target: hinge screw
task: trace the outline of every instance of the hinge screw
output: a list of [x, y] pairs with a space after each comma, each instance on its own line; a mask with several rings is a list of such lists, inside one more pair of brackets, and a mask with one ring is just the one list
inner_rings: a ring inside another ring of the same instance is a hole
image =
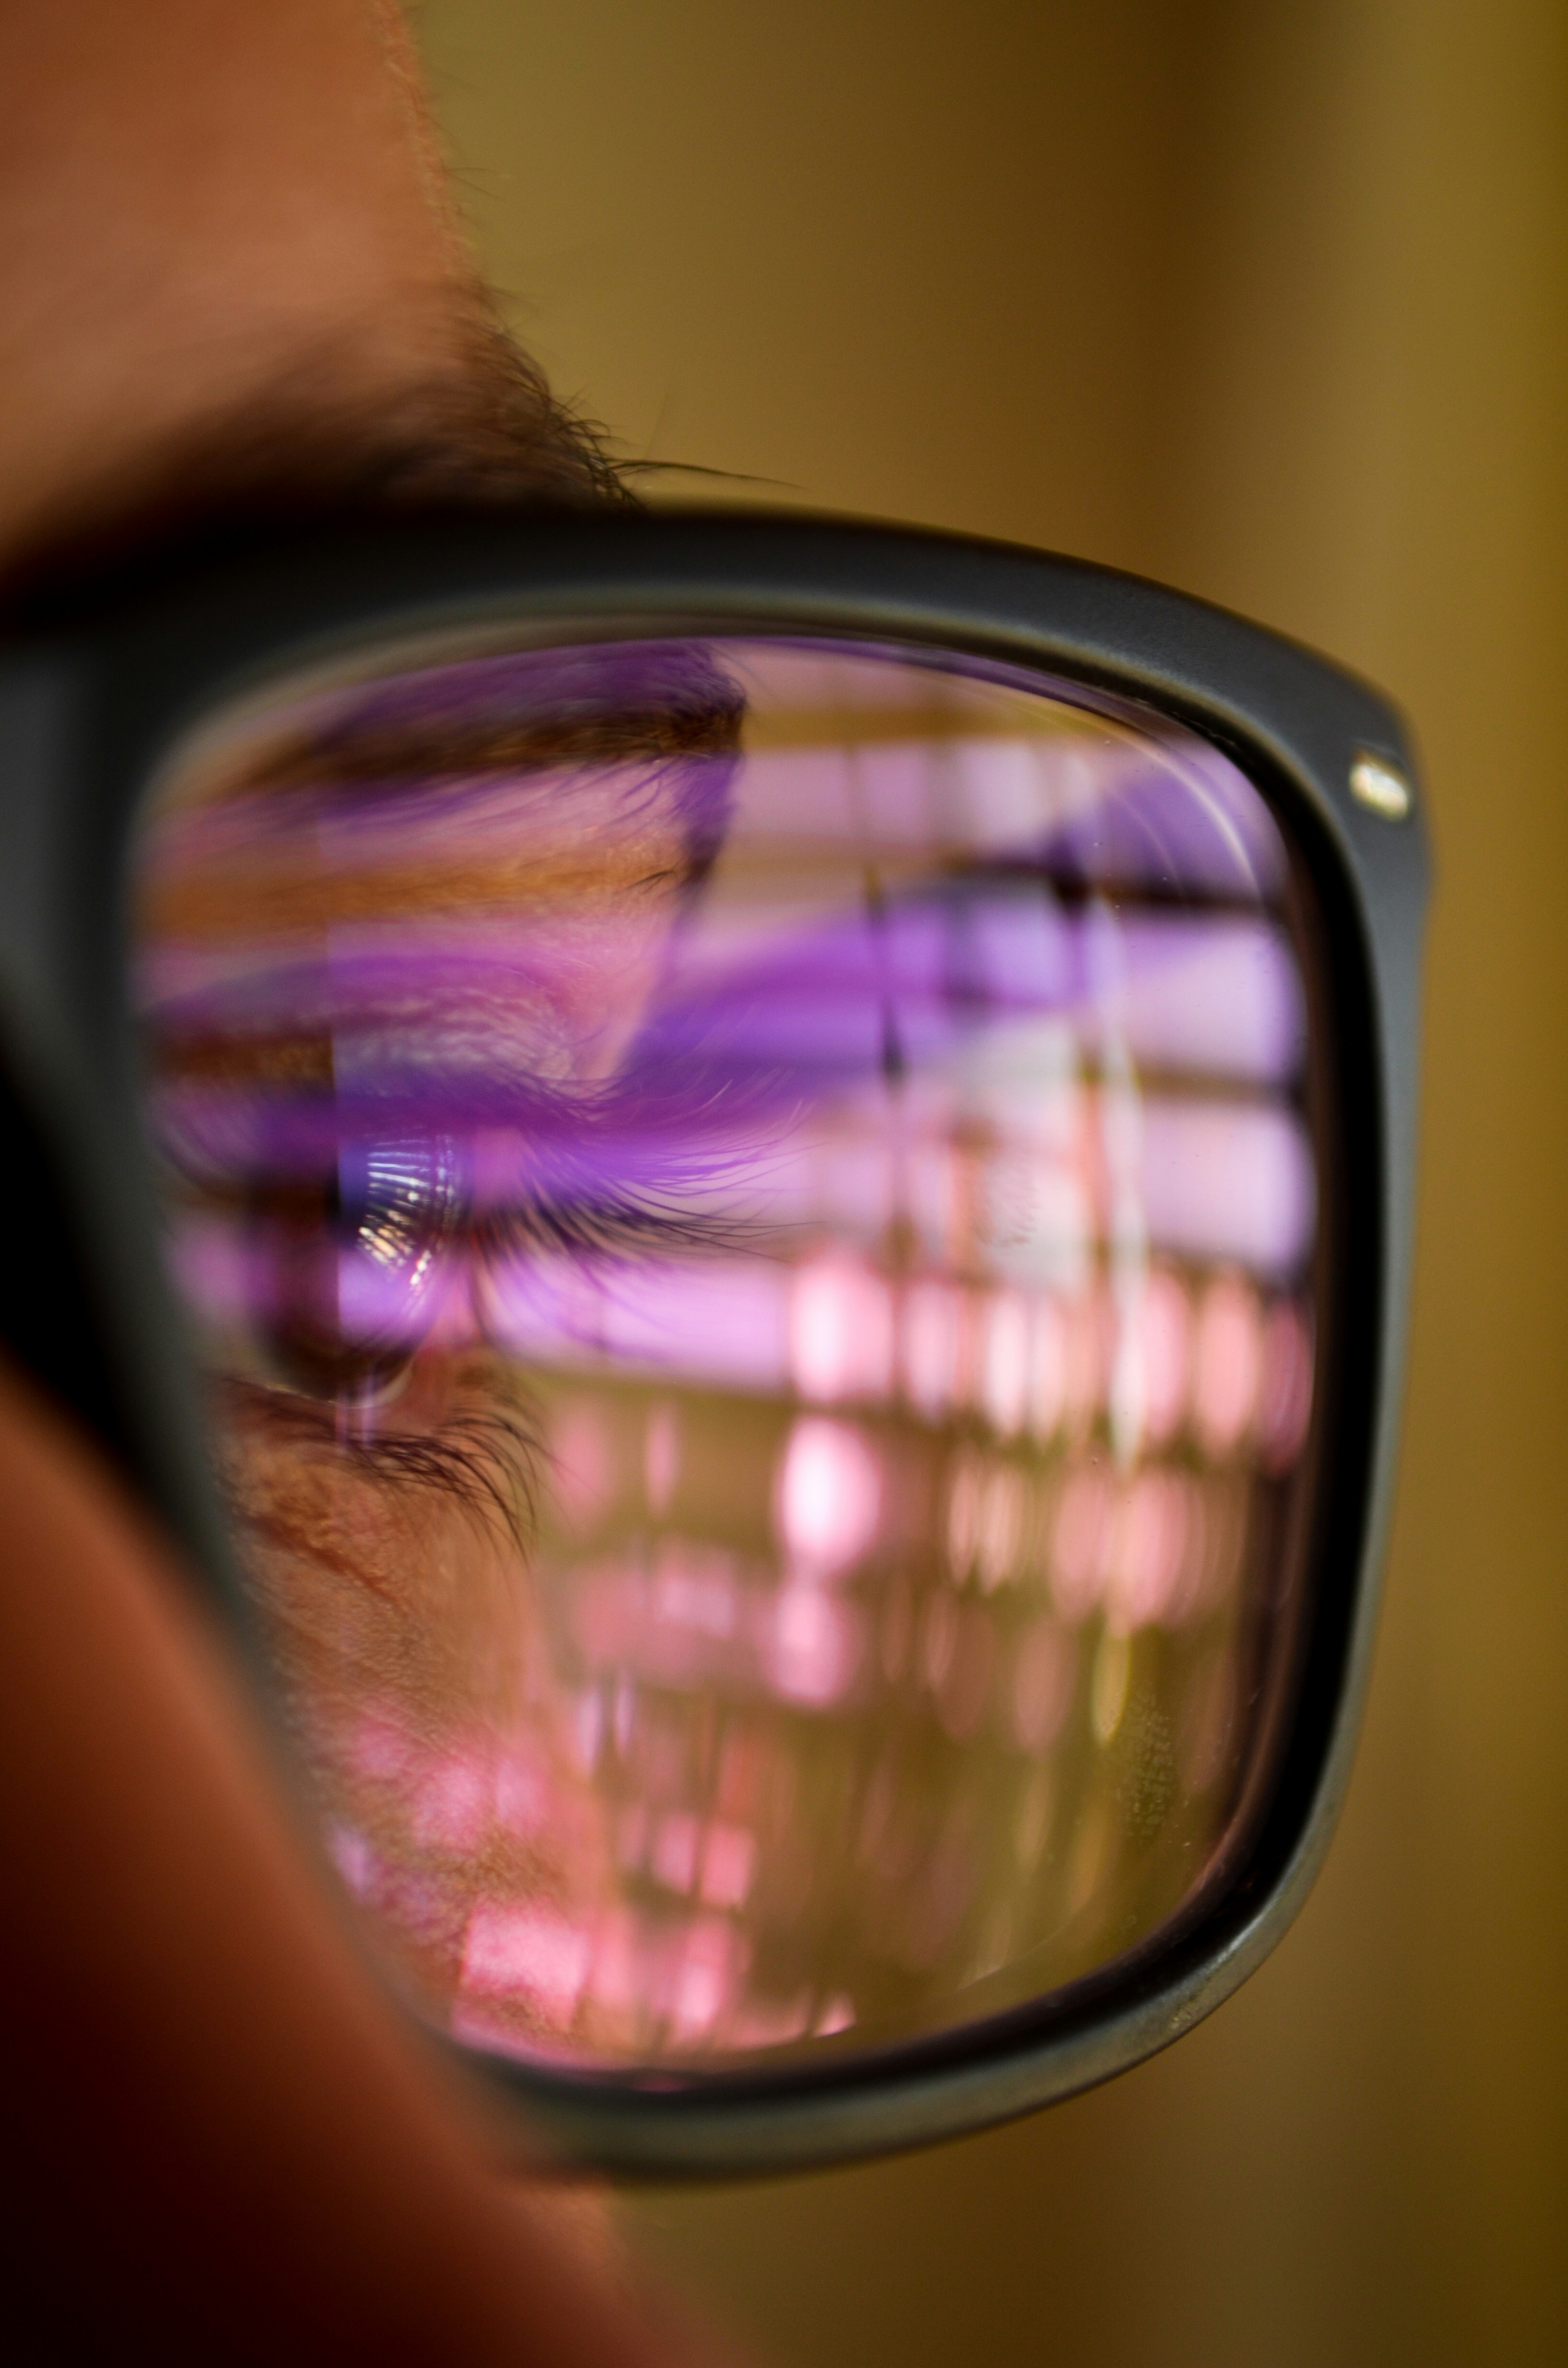
[[1401, 821], [1407, 817], [1413, 805], [1412, 787], [1405, 774], [1390, 761], [1363, 751], [1357, 756], [1349, 770], [1350, 793], [1359, 803], [1387, 821]]

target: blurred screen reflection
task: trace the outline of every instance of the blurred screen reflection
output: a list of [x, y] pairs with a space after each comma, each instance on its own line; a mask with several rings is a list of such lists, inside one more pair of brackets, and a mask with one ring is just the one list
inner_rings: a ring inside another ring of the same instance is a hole
[[1307, 1118], [1308, 1019], [1281, 842], [1262, 800], [1210, 746], [1148, 716], [935, 653], [773, 641], [623, 641], [561, 648], [411, 651], [229, 716], [189, 745], [145, 820], [136, 899], [149, 1104], [175, 1277], [198, 1329], [223, 1487], [331, 1852], [386, 1957], [427, 2017], [486, 2047], [592, 2065], [653, 2066], [908, 2038], [1053, 1990], [1150, 1936], [1202, 1881], [1253, 1770], [1289, 1609], [1312, 1373], [1316, 1154]]

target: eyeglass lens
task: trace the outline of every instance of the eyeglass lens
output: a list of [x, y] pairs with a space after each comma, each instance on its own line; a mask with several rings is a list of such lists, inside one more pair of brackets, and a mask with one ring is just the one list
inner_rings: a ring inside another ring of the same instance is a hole
[[393, 650], [232, 709], [188, 739], [147, 805], [134, 859], [135, 988], [170, 1271], [193, 1325], [222, 1495], [324, 1839], [377, 1947], [426, 2017], [464, 2039], [520, 2056], [626, 2069], [824, 2056], [925, 2035], [1054, 1992], [1152, 1937], [1197, 1894], [1259, 1775], [1301, 1584], [1320, 1190], [1307, 960], [1284, 843], [1262, 797], [1213, 746], [1151, 713], [933, 650], [763, 638], [608, 639], [552, 646], [494, 634]]

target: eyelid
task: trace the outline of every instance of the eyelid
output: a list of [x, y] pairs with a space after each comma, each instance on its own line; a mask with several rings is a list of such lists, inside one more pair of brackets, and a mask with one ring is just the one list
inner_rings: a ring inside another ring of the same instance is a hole
[[339, 1467], [346, 1462], [367, 1477], [386, 1486], [430, 1489], [452, 1497], [478, 1520], [497, 1529], [505, 1543], [527, 1553], [546, 1473], [546, 1449], [539, 1420], [526, 1400], [497, 1373], [473, 1367], [464, 1377], [468, 1401], [429, 1427], [345, 1423], [332, 1401], [227, 1372], [216, 1383], [230, 1413], [298, 1448], [315, 1449]]

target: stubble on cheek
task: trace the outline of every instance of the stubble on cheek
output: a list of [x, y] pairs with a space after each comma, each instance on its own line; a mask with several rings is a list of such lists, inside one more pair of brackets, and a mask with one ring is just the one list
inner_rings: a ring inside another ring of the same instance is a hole
[[372, 1442], [335, 1438], [333, 1412], [232, 1383], [220, 1390], [220, 1463], [265, 1645], [276, 1666], [282, 1702], [331, 1846], [399, 1969], [440, 2017], [460, 1982], [467, 1922], [476, 1902], [582, 1904], [607, 1896], [611, 1863], [603, 1817], [574, 1764], [569, 1713], [537, 1585], [530, 1507], [541, 1468], [528, 1406], [499, 1358], [475, 1351], [424, 1354]]

